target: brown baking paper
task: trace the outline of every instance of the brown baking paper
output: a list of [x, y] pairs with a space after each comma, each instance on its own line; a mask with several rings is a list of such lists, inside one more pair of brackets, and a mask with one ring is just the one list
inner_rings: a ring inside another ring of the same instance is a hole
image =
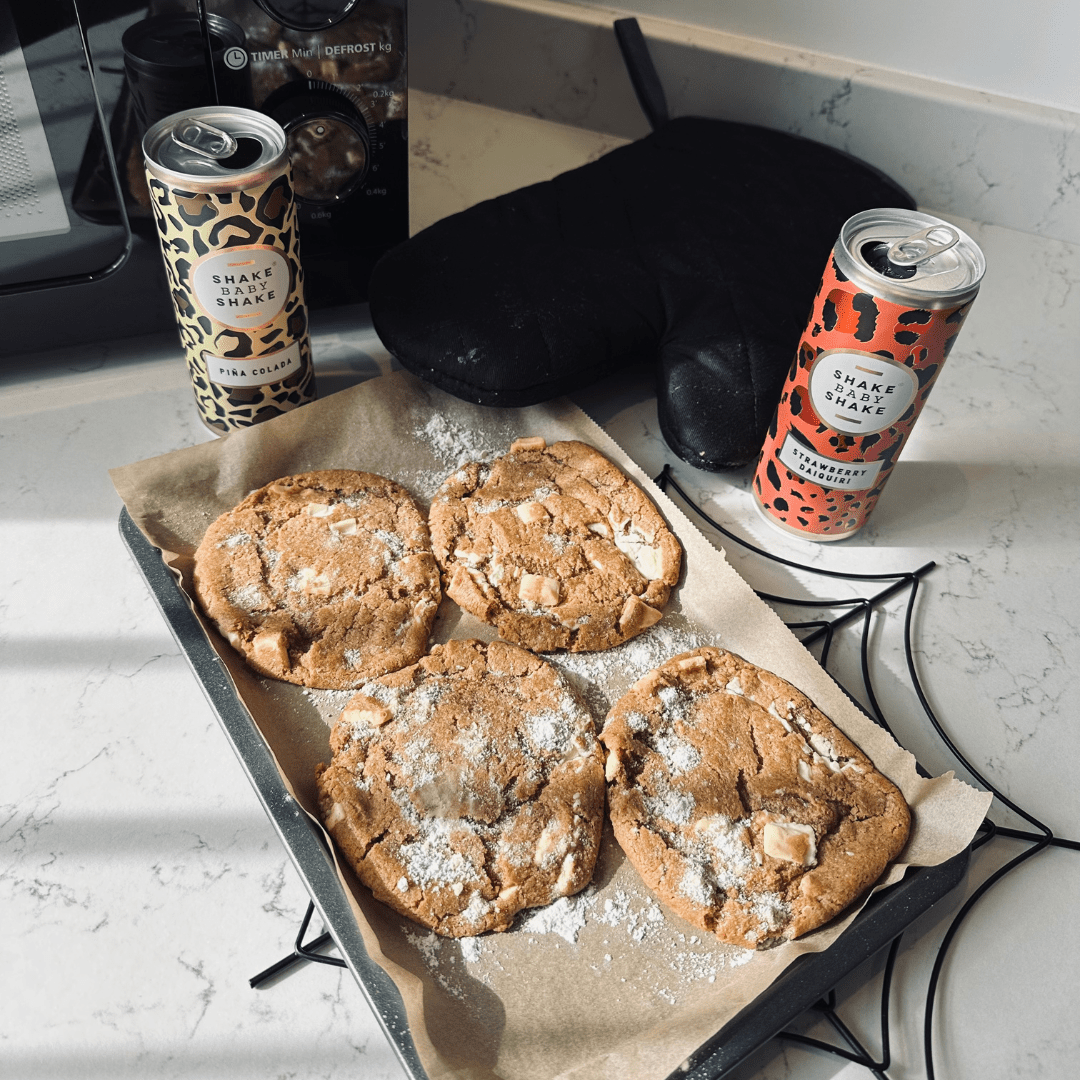
[[[567, 400], [517, 410], [484, 408], [459, 401], [399, 371], [353, 387], [249, 430], [111, 471], [112, 479], [134, 521], [177, 573], [190, 598], [193, 554], [207, 526], [252, 490], [281, 476], [317, 469], [348, 468], [381, 474], [403, 483], [425, 509], [442, 480], [462, 462], [498, 456], [520, 435], [583, 440], [606, 454], [647, 491], [685, 548], [684, 573], [661, 622], [638, 638], [605, 653], [552, 656], [592, 707], [599, 727], [607, 707], [640, 675], [674, 654], [704, 643], [722, 646], [787, 679], [809, 696], [902, 790], [914, 813], [910, 843], [882, 881], [897, 881], [906, 865], [937, 865], [968, 846], [991, 800], [949, 774], [929, 781], [918, 776], [913, 757], [859, 711], [802, 645], [679, 510], [593, 421]], [[510, 932], [457, 941], [438, 937], [378, 904], [345, 867], [339, 870], [370, 956], [388, 972], [402, 994], [417, 1052], [430, 1077], [513, 1080], [658, 1078], [667, 1075], [780, 974], [799, 954], [825, 949], [851, 921], [856, 910], [802, 939], [759, 953], [720, 944], [658, 905], [622, 854], [607, 827], [593, 883], [582, 894], [523, 914]], [[204, 625], [297, 801], [312, 815], [316, 809], [315, 765], [330, 758], [328, 729], [349, 693], [308, 690], [255, 676], [205, 621]], [[491, 631], [444, 598], [433, 636], [436, 641], [472, 636], [491, 639]]]

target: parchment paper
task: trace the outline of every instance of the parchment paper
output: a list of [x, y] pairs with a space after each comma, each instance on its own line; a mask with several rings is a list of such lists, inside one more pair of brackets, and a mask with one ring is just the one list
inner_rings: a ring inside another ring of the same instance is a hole
[[[914, 813], [910, 843], [881, 883], [898, 880], [907, 865], [937, 865], [967, 847], [991, 800], [949, 774], [928, 781], [918, 776], [913, 757], [859, 711], [792, 634], [680, 511], [594, 422], [567, 400], [517, 410], [484, 408], [459, 401], [400, 371], [363, 383], [243, 432], [111, 471], [113, 481], [134, 521], [173, 569], [189, 596], [194, 551], [208, 525], [252, 490], [283, 475], [324, 468], [350, 468], [382, 474], [405, 485], [425, 510], [440, 482], [463, 461], [497, 457], [520, 435], [583, 440], [610, 457], [649, 494], [685, 548], [683, 575], [661, 623], [639, 638], [606, 653], [554, 657], [593, 708], [599, 727], [605, 710], [638, 676], [675, 653], [709, 642], [728, 649], [786, 678], [806, 693], [901, 788]], [[419, 1056], [431, 1079], [550, 1080], [557, 1078], [652, 1080], [667, 1075], [802, 953], [827, 948], [858, 910], [799, 940], [759, 954], [717, 943], [659, 906], [615, 844], [608, 826], [593, 883], [584, 893], [519, 918], [513, 930], [458, 942], [437, 937], [376, 903], [345, 866], [338, 866], [369, 953], [389, 973], [402, 995]], [[315, 764], [330, 760], [329, 727], [349, 694], [307, 690], [257, 677], [204, 620], [204, 626], [300, 806], [315, 813]], [[491, 631], [444, 598], [433, 636], [436, 641], [472, 636], [491, 639]]]

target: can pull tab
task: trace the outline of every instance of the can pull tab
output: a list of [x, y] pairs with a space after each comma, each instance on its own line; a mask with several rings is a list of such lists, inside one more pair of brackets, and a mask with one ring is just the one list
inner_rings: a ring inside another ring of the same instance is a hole
[[238, 143], [229, 133], [198, 120], [190, 120], [173, 129], [171, 138], [182, 147], [202, 157], [217, 161], [231, 157], [237, 151]]
[[936, 224], [928, 228], [896, 241], [888, 249], [887, 257], [889, 262], [899, 267], [915, 267], [948, 250], [958, 243], [960, 236], [956, 230], [945, 224]]

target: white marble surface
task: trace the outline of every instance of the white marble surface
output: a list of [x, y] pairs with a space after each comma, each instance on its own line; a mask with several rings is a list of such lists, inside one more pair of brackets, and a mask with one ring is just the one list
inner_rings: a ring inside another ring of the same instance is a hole
[[[118, 502], [106, 468], [210, 438], [196, 418], [187, 378], [170, 335], [5, 362], [0, 383], [0, 576], [0, 656], [6, 749], [0, 760], [0, 1074], [14, 1078], [279, 1077], [397, 1080], [403, 1073], [348, 975], [310, 965], [268, 989], [252, 992], [246, 979], [290, 949], [307, 900], [303, 888], [117, 535]], [[1010, 230], [963, 222], [984, 246], [989, 266], [985, 288], [868, 529], [842, 545], [810, 545], [769, 530], [752, 512], [745, 473], [706, 474], [676, 462], [679, 481], [737, 533], [790, 557], [873, 572], [939, 563], [921, 591], [915, 617], [919, 667], [934, 708], [977, 769], [1061, 834], [1080, 838], [1076, 703], [1080, 690], [1077, 559], [1078, 393], [1075, 364], [1080, 328], [1080, 248]], [[1076, 922], [1080, 855], [1053, 850], [1039, 855], [991, 892], [966, 923], [944, 970], [934, 1023], [937, 1075], [955, 1080], [1071, 1079], [1080, 1056], [1080, 942]], [[549, 175], [603, 149], [581, 136], [538, 123], [524, 140], [516, 117], [419, 100], [412, 119], [419, 217], [430, 197], [451, 210], [474, 189], [452, 190], [453, 161], [515, 139], [530, 155], [529, 179]], [[969, 883], [917, 920], [905, 937], [892, 996], [892, 1080], [922, 1080], [922, 1001], [937, 945], [966, 894], [1022, 845], [999, 839], [976, 855]], [[900, 642], [901, 606], [894, 602], [875, 630], [875, 689], [901, 740], [934, 772], [954, 767], [949, 754], [924, 723], [905, 680]], [[624, 379], [580, 393], [580, 400], [645, 468], [657, 472], [666, 459], [647, 379]], [[390, 361], [356, 309], [320, 319], [314, 344], [323, 393], [378, 374]], [[817, 1051], [774, 1041], [738, 1069], [739, 1080], [867, 1076]], [[841, 983], [841, 1015], [877, 1051], [877, 988], [883, 962], [879, 956]], [[789, 591], [807, 587], [804, 576], [770, 568], [731, 547], [732, 562], [758, 587]], [[850, 639], [837, 645], [841, 671], [851, 669]], [[797, 1029], [827, 1036], [827, 1027], [808, 1016]]]

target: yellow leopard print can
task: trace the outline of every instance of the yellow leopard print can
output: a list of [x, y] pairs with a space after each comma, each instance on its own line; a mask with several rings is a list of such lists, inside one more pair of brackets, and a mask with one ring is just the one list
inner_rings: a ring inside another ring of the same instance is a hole
[[314, 400], [316, 394], [294, 199], [285, 133], [277, 123], [261, 113], [237, 107], [214, 106], [173, 114], [148, 129], [143, 144], [151, 201], [177, 321], [201, 419], [211, 429], [222, 434], [266, 420]]

